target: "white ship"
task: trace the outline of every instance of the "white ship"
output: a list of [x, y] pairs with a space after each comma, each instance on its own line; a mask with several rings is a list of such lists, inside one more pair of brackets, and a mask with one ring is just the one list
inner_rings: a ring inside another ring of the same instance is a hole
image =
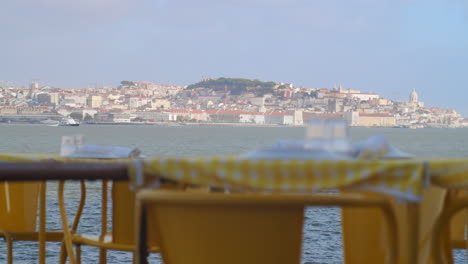
[[79, 126], [79, 122], [75, 121], [73, 118], [69, 117], [65, 117], [63, 118], [62, 118], [58, 124], [58, 126]]
[[54, 120], [49, 119], [41, 121], [40, 122], [41, 124], [49, 126], [58, 126], [59, 122], [58, 120]]

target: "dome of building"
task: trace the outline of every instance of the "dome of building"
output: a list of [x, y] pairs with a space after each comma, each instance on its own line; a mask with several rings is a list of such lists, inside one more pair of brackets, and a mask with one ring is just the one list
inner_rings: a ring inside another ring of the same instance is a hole
[[413, 88], [412, 92], [410, 94], [409, 102], [414, 103], [412, 102], [417, 103], [418, 101], [418, 95], [415, 89]]

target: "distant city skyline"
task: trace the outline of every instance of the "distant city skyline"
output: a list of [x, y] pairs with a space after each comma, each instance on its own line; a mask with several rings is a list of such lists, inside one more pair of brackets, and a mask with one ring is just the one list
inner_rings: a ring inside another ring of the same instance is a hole
[[[33, 81], [21, 82], [0, 80], [0, 86], [7, 84], [20, 87], [30, 87], [33, 82], [37, 83], [41, 87], [48, 86], [52, 88], [74, 89], [87, 88], [112, 87], [118, 87], [123, 80], [117, 82], [112, 84], [96, 83], [98, 82], [93, 83], [83, 86], [66, 86], [68, 85], [61, 86], [57, 86], [53, 84], [48, 81], [41, 83], [41, 79], [35, 78], [34, 77]], [[287, 82], [284, 81], [276, 83], [290, 83], [296, 85], [300, 87], [312, 89], [321, 88], [326, 88], [331, 90], [336, 89], [341, 86], [343, 90], [349, 89], [353, 90], [358, 89], [353, 87], [349, 87], [344, 85], [340, 82], [336, 82], [331, 85], [327, 86], [319, 87], [320, 86], [312, 87], [306, 87], [302, 85], [292, 82]], [[413, 88], [407, 91], [407, 94], [397, 95], [397, 97], [383, 97], [383, 98], [396, 101], [404, 102], [409, 101], [409, 97], [412, 92], [418, 89]], [[449, 109], [453, 109], [462, 114], [464, 114], [452, 107], [443, 107], [439, 105], [431, 105], [425, 107], [440, 107]], [[158, 83], [165, 85], [173, 85], [184, 86], [192, 84], [180, 84], [162, 83]], [[133, 80], [125, 79], [128, 81], [144, 81], [156, 83], [155, 81], [145, 80]], [[215, 77], [204, 77], [199, 80], [192, 83], [195, 83], [201, 80]], [[364, 92], [375, 93], [374, 91], [361, 90]], [[260, 80], [263, 81], [271, 81], [269, 80]]]
[[13, 80], [24, 86], [34, 79], [45, 80], [48, 85], [67, 88], [76, 87], [87, 87], [93, 84], [115, 86], [122, 80], [146, 80], [160, 83], [187, 85], [208, 77], [236, 77], [279, 82], [289, 82], [299, 86], [332, 88], [334, 83], [341, 83], [347, 88], [377, 93], [392, 100], [406, 100], [413, 87], [427, 106], [436, 106], [453, 109], [468, 117], [467, 91], [468, 73], [468, 1], [416, 0], [412, 1], [394, 0], [336, 0], [318, 1], [296, 0], [202, 0], [198, 1], [178, 0], [88, 0], [63, 2], [59, 0], [24, 0], [3, 2], [0, 26], [4, 41], [0, 43], [0, 80]]

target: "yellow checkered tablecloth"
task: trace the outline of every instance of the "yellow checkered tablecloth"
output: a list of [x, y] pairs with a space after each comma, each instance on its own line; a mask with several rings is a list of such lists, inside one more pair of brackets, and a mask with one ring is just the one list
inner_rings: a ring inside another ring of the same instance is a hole
[[326, 189], [341, 188], [355, 188], [387, 193], [405, 200], [416, 201], [420, 199], [424, 187], [431, 183], [446, 188], [468, 187], [468, 160], [375, 160], [316, 161], [312, 160], [244, 160], [234, 157], [222, 158], [218, 157], [204, 158], [156, 158], [140, 160], [130, 159], [87, 159], [65, 158], [55, 155], [15, 154], [0, 154], [0, 161], [30, 162], [35, 161], [75, 162], [96, 163], [124, 163], [129, 165], [129, 172], [131, 180], [135, 183], [142, 182], [151, 183], [162, 177], [186, 184], [205, 185], [222, 188], [234, 188], [283, 192], [307, 192]]
[[219, 158], [195, 159], [162, 158], [160, 159], [146, 160], [144, 168], [146, 175], [161, 175], [165, 178], [189, 184], [206, 185], [223, 188], [242, 188], [283, 192], [307, 192], [325, 189], [350, 187], [371, 190], [388, 193], [409, 200], [418, 200], [422, 192], [424, 181], [424, 162], [416, 162], [412, 160], [390, 160], [380, 161], [376, 160], [370, 161], [359, 160], [355, 161], [323, 161], [301, 160], [241, 160], [233, 158], [223, 159]]

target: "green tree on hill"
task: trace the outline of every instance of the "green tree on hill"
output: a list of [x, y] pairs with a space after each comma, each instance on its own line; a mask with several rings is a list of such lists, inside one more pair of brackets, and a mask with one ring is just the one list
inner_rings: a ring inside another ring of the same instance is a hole
[[131, 81], [124, 80], [119, 83], [123, 86], [136, 86], [136, 85], [135, 83]]
[[215, 91], [221, 91], [226, 90], [230, 91], [232, 95], [238, 95], [244, 92], [254, 92], [257, 96], [261, 96], [267, 93], [273, 93], [277, 83], [271, 82], [263, 82], [258, 80], [254, 80], [238, 78], [228, 78], [220, 77], [222, 78], [205, 80], [188, 86], [187, 89], [203, 88], [207, 88], [212, 89]]

